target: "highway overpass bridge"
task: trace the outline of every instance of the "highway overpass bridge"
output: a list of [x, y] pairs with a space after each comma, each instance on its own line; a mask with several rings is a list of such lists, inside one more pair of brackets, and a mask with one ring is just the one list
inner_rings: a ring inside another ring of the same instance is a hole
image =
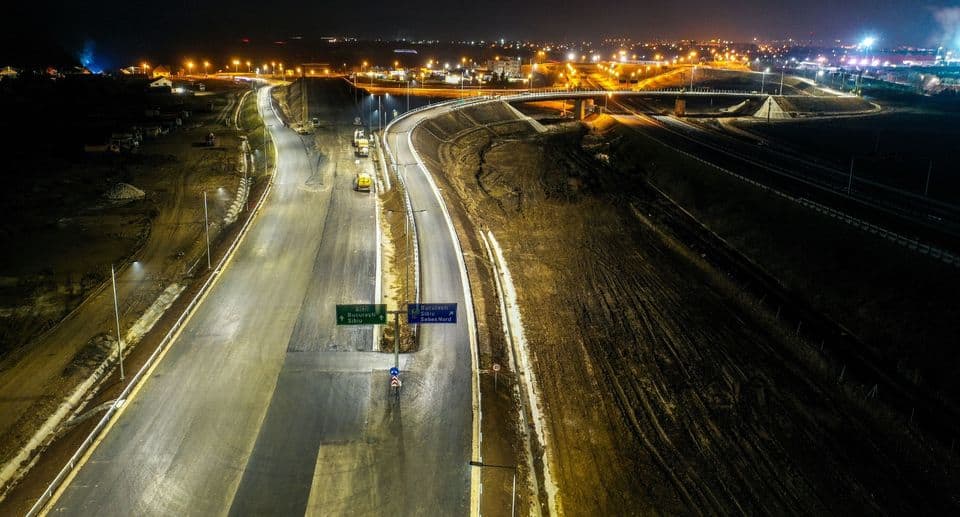
[[531, 91], [518, 94], [502, 95], [495, 95], [491, 98], [512, 103], [569, 100], [574, 100], [574, 114], [577, 119], [581, 119], [588, 114], [591, 105], [602, 99], [631, 97], [652, 98], [675, 98], [675, 111], [678, 116], [682, 116], [685, 111], [686, 100], [692, 98], [713, 98], [758, 99], [765, 100], [772, 97], [776, 98], [809, 97], [805, 95], [776, 95], [754, 91], [702, 89], [671, 88], [652, 90], [580, 90], [558, 89]]

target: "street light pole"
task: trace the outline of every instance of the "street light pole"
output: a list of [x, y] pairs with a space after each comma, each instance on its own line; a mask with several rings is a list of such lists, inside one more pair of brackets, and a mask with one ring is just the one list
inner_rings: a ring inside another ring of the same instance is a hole
[[761, 88], [760, 93], [763, 94], [764, 92], [766, 70], [762, 71], [762, 77]]
[[206, 191], [203, 192], [204, 208], [205, 230], [207, 254], [208, 270], [211, 269], [211, 260], [210, 250], [209, 229], [208, 214], [207, 203], [207, 198]]
[[779, 95], [782, 96], [783, 94], [783, 87], [785, 68], [785, 64], [781, 69], [781, 74], [779, 90]]
[[848, 196], [851, 193], [854, 170], [855, 158], [851, 157], [849, 173], [848, 178], [847, 192]]
[[119, 319], [118, 299], [115, 275], [115, 269], [113, 264], [111, 264], [111, 276], [114, 301], [117, 334], [118, 359], [120, 371], [120, 380], [124, 381], [123, 356], [122, 338]]

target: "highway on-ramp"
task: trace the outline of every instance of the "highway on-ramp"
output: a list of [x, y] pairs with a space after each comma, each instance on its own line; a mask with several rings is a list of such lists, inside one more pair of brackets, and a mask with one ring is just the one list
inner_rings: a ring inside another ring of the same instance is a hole
[[[266, 87], [258, 92], [258, 103], [279, 154], [273, 189], [224, 270], [146, 380], [140, 385], [47, 510], [54, 514], [80, 515], [464, 515], [470, 510], [473, 427], [473, 373], [465, 292], [455, 238], [447, 225], [439, 199], [422, 174], [408, 178], [420, 228], [424, 301], [459, 303], [459, 324], [423, 326], [421, 351], [401, 357], [403, 388], [398, 402], [392, 395], [387, 370], [393, 363], [392, 354], [372, 351], [371, 327], [336, 327], [334, 304], [375, 302], [376, 230], [374, 196], [351, 190], [357, 167], [371, 167], [369, 159], [357, 164], [350, 145], [352, 112], [347, 103], [311, 114], [335, 122], [317, 131], [318, 146], [285, 126], [275, 112]], [[399, 150], [404, 164], [415, 162], [408, 148]], [[395, 124], [394, 138], [414, 123]]]

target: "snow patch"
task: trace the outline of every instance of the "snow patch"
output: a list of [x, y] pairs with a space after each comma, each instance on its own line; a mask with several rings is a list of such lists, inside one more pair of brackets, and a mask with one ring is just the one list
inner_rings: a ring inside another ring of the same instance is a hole
[[114, 185], [105, 193], [105, 197], [109, 200], [116, 201], [137, 200], [145, 198], [145, 192], [129, 184], [120, 182]]
[[126, 346], [138, 343], [154, 326], [159, 319], [166, 311], [183, 291], [186, 287], [175, 283], [167, 287], [155, 301], [127, 331], [124, 342]]

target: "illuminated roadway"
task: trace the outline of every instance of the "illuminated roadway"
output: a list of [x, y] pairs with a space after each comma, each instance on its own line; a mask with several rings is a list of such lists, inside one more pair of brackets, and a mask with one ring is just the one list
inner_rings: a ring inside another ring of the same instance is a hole
[[259, 92], [260, 107], [278, 149], [278, 165], [272, 193], [228, 265], [150, 376], [144, 381], [48, 511], [72, 515], [453, 515], [467, 514], [470, 505], [471, 399], [471, 361], [463, 290], [449, 231], [442, 231], [438, 201], [413, 179], [411, 185], [421, 224], [424, 300], [460, 303], [460, 324], [423, 328], [423, 350], [401, 360], [404, 385], [399, 407], [393, 402], [386, 370], [393, 362], [392, 354], [373, 352], [369, 327], [335, 327], [334, 304], [373, 302], [375, 285], [375, 225], [373, 196], [352, 191], [354, 163], [350, 141], [352, 110], [334, 110], [338, 124], [325, 160], [306, 150], [301, 137], [279, 123], [264, 89]]

